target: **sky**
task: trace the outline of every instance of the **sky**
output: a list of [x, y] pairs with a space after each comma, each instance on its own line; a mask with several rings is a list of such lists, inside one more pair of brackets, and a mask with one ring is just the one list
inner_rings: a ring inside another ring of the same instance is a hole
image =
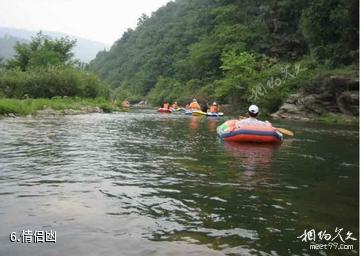
[[0, 8], [1, 12], [0, 19], [0, 26], [31, 30], [45, 30], [65, 33], [101, 42], [110, 45], [116, 40], [129, 28], [135, 28], [139, 17], [144, 13], [150, 16], [150, 14], [171, 0], [0, 0]]

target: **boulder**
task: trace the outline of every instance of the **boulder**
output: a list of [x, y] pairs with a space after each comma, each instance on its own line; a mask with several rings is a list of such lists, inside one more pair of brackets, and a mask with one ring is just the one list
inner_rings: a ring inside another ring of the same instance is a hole
[[350, 115], [359, 115], [359, 105], [358, 107], [359, 99], [359, 92], [357, 91], [344, 91], [346, 92], [342, 92], [337, 98], [337, 105], [339, 109], [343, 114]]

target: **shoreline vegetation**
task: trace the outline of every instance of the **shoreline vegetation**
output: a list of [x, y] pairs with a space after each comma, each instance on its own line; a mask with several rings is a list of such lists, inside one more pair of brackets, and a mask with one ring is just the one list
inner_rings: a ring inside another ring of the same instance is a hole
[[0, 115], [9, 117], [33, 115], [72, 114], [111, 112], [124, 110], [121, 106], [114, 103], [111, 99], [111, 89], [109, 85], [96, 74], [87, 69], [87, 64], [81, 62], [73, 57], [72, 49], [77, 42], [68, 38], [53, 39], [39, 32], [29, 43], [17, 43], [14, 48], [16, 53], [13, 58], [0, 63]]
[[[110, 113], [127, 111], [121, 105], [121, 101], [115, 104], [103, 98], [97, 98], [93, 99], [89, 98], [69, 97], [54, 97], [51, 99], [46, 99], [42, 98], [34, 99], [20, 99], [0, 98], [0, 117], [11, 117], [13, 118], [21, 116], [37, 116], [60, 115], [73, 115], [93, 113]], [[348, 125], [357, 126], [359, 125], [359, 117], [355, 117], [341, 114], [327, 113], [311, 120], [294, 120], [292, 121], [308, 122], [328, 124]], [[265, 118], [272, 118], [268, 114], [262, 117]], [[147, 108], [151, 108], [151, 106], [147, 106]]]
[[109, 101], [103, 98], [97, 98], [93, 99], [89, 98], [67, 97], [55, 97], [51, 99], [37, 98], [39, 99], [20, 99], [0, 98], [0, 116], [10, 117], [34, 115], [47, 115], [60, 114], [69, 115], [91, 113], [109, 113], [113, 112], [124, 111], [124, 110], [121, 106], [117, 104], [113, 104]]

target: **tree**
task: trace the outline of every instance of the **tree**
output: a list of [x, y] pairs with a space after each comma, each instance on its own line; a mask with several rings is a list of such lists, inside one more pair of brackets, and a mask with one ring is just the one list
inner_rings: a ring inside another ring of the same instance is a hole
[[246, 52], [242, 52], [237, 54], [235, 50], [231, 50], [224, 53], [221, 58], [223, 64], [222, 64], [221, 68], [225, 74], [225, 78], [221, 80], [218, 80], [215, 82], [216, 86], [215, 93], [217, 97], [222, 97], [230, 95], [233, 99], [237, 95], [246, 95], [249, 84], [253, 81], [256, 74], [256, 61], [254, 55], [250, 53]]
[[354, 61], [355, 52], [358, 51], [358, 18], [358, 13], [354, 14], [354, 9], [358, 10], [358, 0], [314, 0], [302, 14], [300, 24], [301, 30], [309, 44], [312, 55], [319, 61], [329, 60], [334, 66], [338, 64], [348, 64]]
[[54, 65], [67, 65], [72, 66], [79, 62], [73, 58], [73, 54], [71, 51], [76, 44], [76, 40], [70, 40], [67, 36], [59, 39], [52, 39], [47, 36], [42, 34], [40, 31], [35, 37], [32, 37], [31, 43], [17, 43], [14, 48], [15, 50], [15, 56], [7, 61], [6, 65], [8, 69], [18, 68], [23, 71], [25, 71], [31, 68], [51, 66]]

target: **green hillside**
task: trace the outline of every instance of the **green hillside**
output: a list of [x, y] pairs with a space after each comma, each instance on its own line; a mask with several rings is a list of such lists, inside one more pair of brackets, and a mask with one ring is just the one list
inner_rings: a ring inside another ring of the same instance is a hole
[[357, 70], [358, 44], [358, 1], [354, 0], [268, 0], [264, 1], [244, 0], [176, 0], [157, 10], [151, 17], [143, 16], [139, 19], [137, 28], [133, 30], [129, 29], [109, 50], [100, 52], [90, 66], [111, 84], [120, 98], [139, 99], [145, 97], [153, 103], [159, 103], [164, 100], [178, 100], [183, 103], [194, 96], [207, 101], [215, 99], [223, 103], [254, 102], [262, 103], [270, 112], [276, 111], [286, 97], [310, 80], [316, 80], [319, 73], [341, 69], [347, 74]]

